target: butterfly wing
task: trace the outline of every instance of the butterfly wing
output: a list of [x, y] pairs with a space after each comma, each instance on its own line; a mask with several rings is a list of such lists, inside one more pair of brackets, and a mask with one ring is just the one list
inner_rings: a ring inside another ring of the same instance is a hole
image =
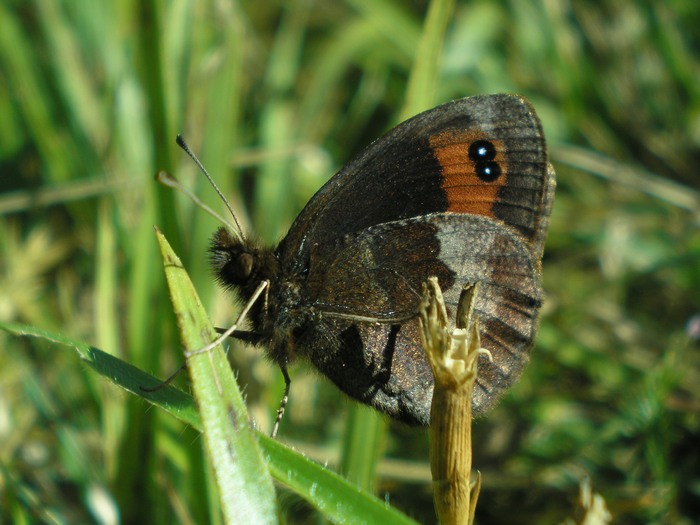
[[[483, 346], [492, 352], [493, 362], [482, 359], [474, 397], [476, 412], [488, 409], [523, 370], [536, 330], [537, 314], [541, 301], [537, 263], [522, 237], [485, 217], [446, 213], [408, 219], [377, 225], [347, 239], [334, 260], [324, 267], [323, 277], [328, 285], [320, 290], [314, 306], [323, 313], [315, 329], [327, 343], [325, 352], [314, 352], [308, 356], [320, 370], [343, 390], [390, 415], [407, 422], [427, 424], [432, 396], [432, 373], [421, 345], [416, 315], [423, 284], [431, 274], [437, 276], [443, 289], [446, 306], [451, 317], [455, 314], [462, 285], [467, 282], [480, 284], [475, 311], [479, 318]], [[357, 322], [358, 317], [373, 318], [381, 322]]]
[[[521, 97], [510, 95], [485, 95], [452, 101], [420, 114], [397, 126], [372, 144], [326, 183], [309, 202], [293, 224], [278, 250], [282, 266], [299, 269], [307, 267], [313, 246], [319, 256], [332, 255], [339, 238], [378, 224], [445, 211], [488, 216], [516, 229], [531, 243], [539, 236], [539, 219], [543, 211], [547, 173], [547, 153], [540, 122], [530, 104]], [[478, 147], [470, 151], [473, 145], [491, 144], [493, 155], [479, 156]], [[501, 171], [495, 179], [483, 175], [489, 167], [497, 167]]]
[[554, 172], [548, 170], [545, 145], [539, 120], [525, 99], [504, 94], [458, 100], [427, 111], [394, 128], [333, 177], [308, 203], [276, 251], [282, 266], [304, 287], [302, 309], [314, 312], [315, 320], [297, 332], [297, 350], [348, 394], [408, 423], [428, 423], [433, 379], [421, 346], [416, 317], [423, 281], [436, 274], [453, 316], [463, 283], [481, 283], [476, 309], [482, 328], [482, 344], [494, 354], [494, 363], [482, 362], [473, 404], [477, 411], [488, 408], [522, 371], [534, 338], [541, 299], [539, 280], [541, 253], [554, 186]]

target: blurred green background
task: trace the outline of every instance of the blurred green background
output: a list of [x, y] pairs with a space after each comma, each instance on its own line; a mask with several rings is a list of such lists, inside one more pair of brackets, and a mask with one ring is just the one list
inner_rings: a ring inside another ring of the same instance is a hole
[[[217, 223], [186, 200], [153, 182], [157, 169], [167, 170], [218, 210], [223, 205], [173, 140], [181, 131], [230, 200], [244, 226], [272, 244], [281, 237], [307, 200], [339, 167], [398, 120], [428, 3], [379, 0], [255, 2], [9, 0], [0, 4], [0, 321], [32, 324], [89, 343], [163, 378], [183, 361], [152, 227], [159, 226], [182, 258], [214, 322], [228, 327], [237, 312], [229, 297], [216, 290], [207, 268], [205, 250]], [[458, 2], [446, 33], [435, 103], [479, 93], [514, 92], [527, 95], [541, 116], [559, 181], [544, 263], [545, 307], [533, 359], [521, 380], [490, 415], [475, 424], [474, 466], [484, 474], [477, 523], [557, 523], [574, 516], [579, 484], [588, 476], [619, 523], [696, 523], [700, 518], [700, 233], [700, 3], [694, 0], [645, 1], [515, 0]], [[212, 520], [201, 438], [185, 425], [129, 396], [86, 368], [72, 350], [0, 332], [0, 522], [108, 523], [117, 513], [123, 523], [200, 523]], [[279, 438], [336, 469], [356, 449], [373, 448], [366, 464], [371, 490], [420, 522], [433, 523], [425, 431], [389, 422], [387, 432], [363, 436], [363, 419], [373, 419], [304, 365], [292, 369], [292, 398]], [[230, 354], [253, 416], [265, 432], [270, 427], [283, 385], [279, 372], [256, 351], [234, 343]], [[298, 497], [280, 488], [281, 508], [287, 523], [319, 523], [319, 517]]]

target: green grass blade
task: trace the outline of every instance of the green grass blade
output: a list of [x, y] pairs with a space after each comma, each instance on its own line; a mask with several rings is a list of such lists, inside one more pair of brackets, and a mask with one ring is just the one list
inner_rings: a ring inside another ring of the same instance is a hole
[[454, 0], [435, 0], [430, 4], [423, 32], [419, 44], [408, 87], [405, 101], [400, 120], [408, 119], [417, 113], [428, 109], [433, 106], [439, 75], [443, 45], [446, 29], [454, 10]]
[[314, 463], [275, 440], [261, 436], [261, 444], [270, 460], [270, 468], [275, 479], [303, 497], [318, 509], [330, 520], [335, 523], [376, 523], [384, 525], [415, 524], [413, 520], [389, 506], [383, 501], [358, 489], [342, 477]]
[[363, 490], [372, 491], [375, 486], [376, 468], [384, 450], [388, 425], [385, 418], [365, 406], [358, 404], [354, 404], [348, 415], [343, 451], [341, 471], [347, 479]]
[[[385, 525], [415, 523], [400, 512], [388, 506], [381, 500], [358, 489], [346, 480], [275, 440], [259, 434], [258, 439], [271, 474], [278, 482], [286, 486], [306, 500], [331, 520], [338, 523], [381, 523]], [[15, 335], [36, 337], [73, 348], [90, 368], [116, 385], [164, 410], [197, 430], [203, 430], [203, 425], [192, 396], [172, 386], [165, 386], [154, 392], [143, 391], [143, 387], [155, 387], [162, 384], [160, 380], [121, 360], [89, 345], [58, 334], [30, 326], [0, 322], [0, 328]], [[209, 366], [208, 359], [204, 366]]]
[[71, 347], [77, 351], [81, 360], [97, 373], [123, 389], [165, 410], [186, 423], [201, 430], [201, 422], [191, 396], [180, 390], [171, 386], [165, 386], [153, 392], [147, 392], [143, 389], [161, 386], [162, 381], [155, 377], [128, 363], [86, 343], [80, 342], [59, 334], [30, 326], [11, 323], [0, 322], [0, 328], [15, 335], [34, 337]]
[[[246, 407], [222, 348], [220, 346], [210, 351], [188, 357], [187, 364], [203, 424], [205, 441], [217, 481], [220, 504], [227, 523], [277, 523], [277, 514], [274, 488], [265, 462], [258, 446], [255, 434], [249, 425]], [[162, 234], [157, 233], [171, 297], [185, 347], [189, 349], [201, 348], [216, 338], [217, 334], [209, 322], [205, 311], [179, 259], [173, 252]]]

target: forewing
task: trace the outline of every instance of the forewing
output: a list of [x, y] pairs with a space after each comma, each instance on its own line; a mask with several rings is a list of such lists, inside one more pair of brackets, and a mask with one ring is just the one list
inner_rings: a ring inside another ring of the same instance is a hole
[[[515, 229], [531, 244], [535, 243], [544, 206], [547, 166], [546, 148], [540, 123], [530, 104], [521, 97], [509, 95], [485, 95], [453, 101], [420, 114], [396, 127], [372, 144], [324, 185], [303, 210], [278, 248], [278, 254], [284, 266], [299, 271], [308, 267], [312, 250], [323, 260], [333, 258], [341, 237], [381, 224], [436, 213], [452, 212], [490, 217]], [[493, 145], [491, 164], [498, 169], [498, 177], [484, 177], [484, 162], [475, 158], [473, 146], [485, 143]]]

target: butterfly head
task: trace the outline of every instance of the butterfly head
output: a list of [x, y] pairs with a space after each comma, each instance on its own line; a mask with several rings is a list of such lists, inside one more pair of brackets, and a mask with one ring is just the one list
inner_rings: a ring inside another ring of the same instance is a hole
[[262, 248], [258, 243], [247, 237], [241, 237], [230, 232], [224, 227], [220, 227], [212, 237], [209, 249], [209, 262], [218, 282], [225, 288], [239, 290], [245, 300], [252, 293], [260, 282], [265, 279], [270, 280], [276, 275], [278, 265], [275, 257], [271, 250]]

